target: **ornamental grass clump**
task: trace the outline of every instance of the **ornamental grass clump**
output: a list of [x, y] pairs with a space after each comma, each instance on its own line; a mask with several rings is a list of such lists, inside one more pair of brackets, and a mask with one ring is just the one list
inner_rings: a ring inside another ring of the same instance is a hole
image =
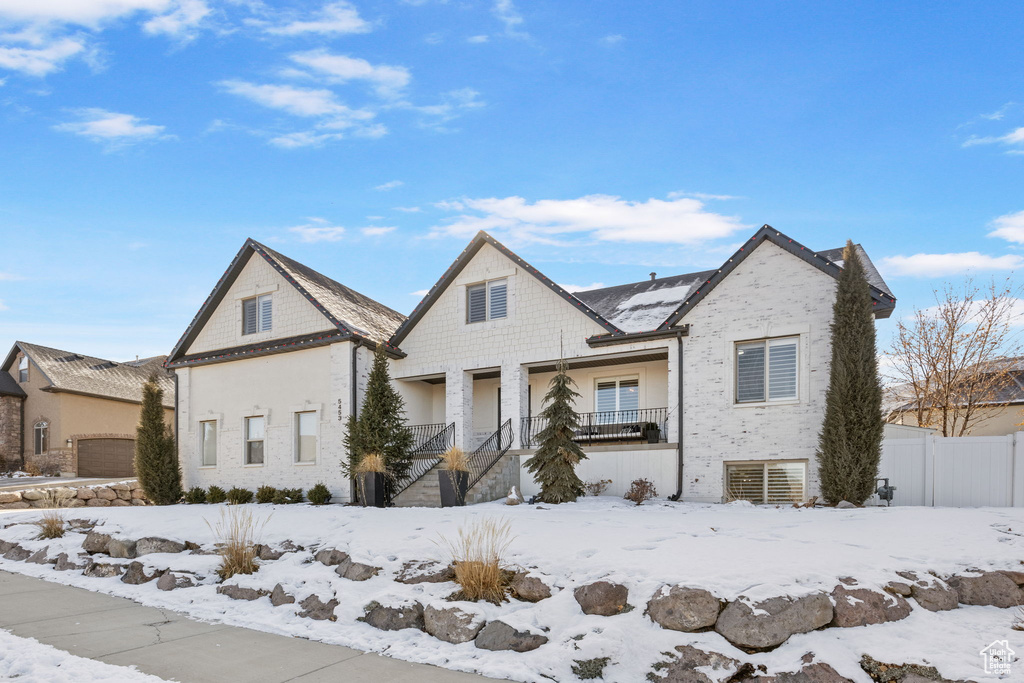
[[65, 521], [63, 513], [59, 510], [53, 509], [43, 513], [40, 519], [33, 522], [40, 529], [39, 533], [36, 537], [37, 540], [44, 540], [62, 538], [65, 532]]
[[457, 447], [452, 447], [442, 454], [442, 469], [451, 471], [464, 472], [469, 472], [469, 462], [467, 454], [461, 449]]
[[382, 455], [375, 453], [368, 453], [361, 458], [357, 464], [354, 470], [356, 474], [377, 473], [386, 473], [387, 469], [386, 462]]
[[217, 572], [221, 579], [225, 580], [237, 574], [253, 574], [258, 570], [257, 555], [257, 544], [269, 517], [260, 522], [256, 521], [250, 508], [222, 508], [219, 522], [212, 525], [206, 521], [217, 541], [221, 562]]
[[498, 605], [505, 600], [511, 580], [514, 574], [508, 567], [503, 557], [513, 539], [510, 534], [510, 525], [509, 521], [485, 518], [474, 521], [469, 527], [459, 528], [458, 539], [450, 540], [442, 536], [441, 543], [449, 552], [454, 566], [455, 580], [461, 588], [454, 598], [472, 601], [486, 600]]

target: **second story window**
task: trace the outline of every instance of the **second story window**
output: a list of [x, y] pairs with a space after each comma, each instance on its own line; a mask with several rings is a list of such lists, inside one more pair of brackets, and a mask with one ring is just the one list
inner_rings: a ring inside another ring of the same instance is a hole
[[19, 364], [19, 382], [24, 383], [28, 381], [29, 363], [27, 356], [23, 355], [20, 359]]
[[796, 399], [798, 395], [797, 369], [798, 349], [798, 338], [791, 337], [740, 343], [735, 344], [736, 362], [736, 403], [765, 402]]
[[503, 279], [467, 286], [467, 323], [473, 323], [503, 318], [507, 318], [507, 280]]
[[272, 299], [270, 293], [242, 301], [242, 332], [246, 335], [272, 330]]

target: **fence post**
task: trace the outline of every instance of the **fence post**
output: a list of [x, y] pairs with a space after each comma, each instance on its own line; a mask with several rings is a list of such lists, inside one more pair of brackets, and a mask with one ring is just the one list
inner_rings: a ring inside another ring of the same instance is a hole
[[1024, 507], [1024, 432], [1018, 431], [1012, 435], [1012, 490], [1011, 505], [1014, 507]]
[[924, 463], [924, 506], [935, 506], [935, 493], [934, 489], [935, 481], [935, 441], [937, 437], [933, 434], [927, 434], [924, 439], [925, 452]]

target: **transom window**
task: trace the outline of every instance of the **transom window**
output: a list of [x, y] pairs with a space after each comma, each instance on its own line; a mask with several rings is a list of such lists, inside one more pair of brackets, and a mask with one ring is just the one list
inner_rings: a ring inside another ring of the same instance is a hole
[[251, 465], [264, 464], [265, 418], [261, 416], [257, 417], [245, 417], [245, 465]]
[[217, 463], [217, 421], [202, 421], [200, 424], [200, 442], [201, 460], [202, 466], [215, 466]]
[[762, 402], [780, 400], [789, 400], [797, 398], [797, 380], [798, 338], [794, 337], [781, 338], [739, 343], [735, 344], [736, 362], [736, 403]]
[[503, 318], [507, 318], [507, 279], [499, 279], [483, 283], [467, 286], [467, 323], [473, 323]]
[[28, 357], [23, 355], [19, 361], [19, 382], [24, 383], [28, 381], [29, 365]]
[[272, 298], [269, 294], [247, 299], [242, 301], [243, 313], [243, 334], [252, 334], [271, 330], [272, 324]]
[[49, 426], [47, 421], [39, 421], [34, 426], [34, 455], [42, 455], [48, 453], [48, 438]]
[[771, 504], [801, 502], [805, 499], [807, 461], [771, 461], [755, 462], [744, 462], [726, 463], [726, 487], [725, 496], [727, 501], [746, 500], [756, 504]]
[[636, 412], [639, 408], [639, 377], [623, 377], [600, 379], [596, 381], [595, 396], [595, 406], [599, 422], [619, 422], [637, 419]]
[[300, 412], [295, 414], [296, 422], [296, 462], [304, 463], [315, 462], [317, 449], [316, 418], [316, 412], [311, 411], [307, 412]]

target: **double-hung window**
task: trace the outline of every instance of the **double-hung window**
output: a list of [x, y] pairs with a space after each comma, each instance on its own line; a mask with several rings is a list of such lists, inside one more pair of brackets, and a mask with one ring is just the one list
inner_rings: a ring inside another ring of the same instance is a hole
[[295, 447], [295, 460], [299, 463], [311, 463], [316, 461], [317, 441], [317, 428], [316, 412], [311, 411], [307, 412], [299, 412], [294, 415], [296, 420], [295, 427], [296, 440]]
[[259, 465], [264, 463], [265, 417], [260, 416], [258, 417], [249, 417], [245, 418], [245, 465]]
[[272, 298], [269, 293], [248, 299], [242, 300], [242, 332], [246, 335], [272, 330]]
[[726, 501], [746, 500], [756, 504], [773, 504], [799, 502], [804, 501], [807, 465], [805, 461], [787, 461], [779, 462], [769, 461], [765, 462], [742, 462], [726, 463]]
[[507, 318], [507, 281], [505, 278], [467, 286], [467, 323], [482, 322], [488, 320]]
[[28, 381], [29, 365], [28, 357], [23, 355], [19, 361], [19, 382], [24, 383]]
[[756, 403], [783, 400], [792, 400], [798, 397], [797, 367], [798, 355], [798, 337], [781, 338], [739, 343], [735, 345], [736, 377], [736, 403]]
[[217, 422], [214, 420], [200, 422], [200, 441], [201, 465], [205, 467], [215, 466], [217, 463]]
[[596, 381], [595, 398], [595, 405], [597, 413], [597, 421], [602, 424], [613, 423], [636, 420], [639, 407], [639, 378], [635, 377], [600, 379]]

